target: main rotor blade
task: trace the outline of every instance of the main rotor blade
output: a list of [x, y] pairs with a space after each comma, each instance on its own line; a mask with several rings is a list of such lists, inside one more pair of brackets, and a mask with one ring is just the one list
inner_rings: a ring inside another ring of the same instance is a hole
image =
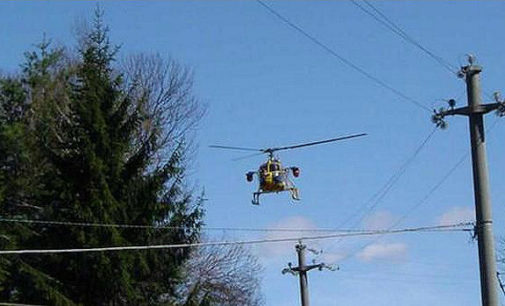
[[319, 141], [308, 143], [296, 145], [281, 147], [268, 149], [264, 151], [271, 152], [282, 150], [293, 149], [298, 148], [315, 145], [327, 143], [342, 140], [358, 137], [364, 136], [368, 134], [365, 133], [360, 133], [362, 134], [357, 134], [345, 136], [343, 136], [331, 139]]
[[237, 161], [249, 158], [256, 156], [263, 155], [264, 153], [262, 152], [260, 153], [255, 153], [248, 155], [246, 155], [241, 157], [233, 158], [232, 161]]
[[226, 149], [234, 150], [249, 151], [263, 152], [263, 150], [261, 149], [248, 148], [240, 147], [225, 146], [215, 145], [210, 145], [209, 147], [211, 148]]

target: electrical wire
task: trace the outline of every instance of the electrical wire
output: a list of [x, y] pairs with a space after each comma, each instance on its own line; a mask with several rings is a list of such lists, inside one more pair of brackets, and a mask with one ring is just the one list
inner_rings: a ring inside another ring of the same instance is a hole
[[427, 273], [397, 272], [395, 268], [393, 271], [388, 270], [379, 272], [371, 272], [368, 270], [364, 271], [359, 269], [347, 270], [340, 268], [339, 272], [368, 277], [376, 277], [377, 275], [384, 276], [382, 275], [392, 276], [396, 276], [409, 278], [420, 279], [428, 279], [432, 278], [450, 280], [462, 280], [460, 279], [465, 278], [460, 275], [456, 275], [439, 273], [436, 273], [440, 271], [435, 271], [435, 273], [431, 273], [425, 274]]
[[[76, 222], [60, 221], [40, 220], [26, 219], [6, 218], [0, 217], [0, 222], [11, 223], [23, 223], [40, 225], [57, 226], [93, 227], [114, 228], [141, 229], [166, 230], [182, 230], [187, 229], [187, 227], [179, 226], [165, 226], [161, 225], [159, 226], [145, 225], [123, 224], [112, 224], [96, 223]], [[334, 232], [332, 233], [339, 232], [349, 233], [356, 232], [363, 232], [360, 230], [328, 228], [316, 228], [312, 229], [308, 228], [258, 228], [236, 227], [202, 227], [201, 231], [231, 231], [254, 232]]]
[[470, 153], [466, 152], [454, 165], [428, 192], [418, 203], [409, 208], [408, 212], [401, 216], [391, 227], [392, 228], [398, 225], [404, 220], [408, 217], [428, 200], [434, 192], [438, 190], [442, 185], [454, 172], [468, 157]]
[[450, 63], [423, 46], [409, 35], [396, 24], [382, 12], [376, 7], [367, 0], [362, 0], [370, 9], [367, 8], [362, 5], [356, 0], [350, 0], [354, 5], [390, 30], [397, 35], [407, 42], [415, 46], [421, 50], [433, 59], [444, 68], [451, 72], [452, 74], [457, 75], [459, 69], [455, 66]]
[[454, 279], [431, 280], [424, 278], [419, 278], [405, 277], [401, 278], [381, 277], [375, 277], [366, 275], [362, 276], [362, 275], [357, 276], [353, 274], [351, 275], [346, 275], [345, 279], [346, 281], [367, 282], [381, 283], [392, 282], [396, 283], [397, 282], [405, 284], [407, 283], [418, 282], [427, 283], [435, 285], [447, 285], [460, 286], [464, 283], [474, 283], [471, 280], [459, 279], [458, 280]]
[[423, 140], [413, 153], [398, 169], [374, 195], [366, 202], [362, 205], [348, 218], [341, 223], [340, 223], [338, 227], [341, 227], [347, 224], [351, 220], [358, 215], [364, 210], [363, 215], [354, 222], [349, 228], [353, 228], [375, 209], [405, 172], [421, 151], [432, 137], [437, 130], [436, 126]]
[[[387, 229], [389, 230], [395, 227], [412, 214], [416, 210], [425, 203], [434, 192], [443, 184], [462, 163], [467, 159], [469, 153], [464, 154], [452, 168], [434, 185], [422, 199], [412, 206], [410, 208], [407, 213], [403, 215], [392, 225]], [[342, 260], [345, 260], [351, 258], [364, 249], [371, 245], [375, 243], [383, 237], [380, 236], [368, 243], [367, 243], [360, 247], [355, 251], [348, 255]]]
[[310, 34], [302, 28], [294, 23], [261, 0], [257, 0], [255, 1], [273, 15], [304, 36], [312, 42], [317, 45], [344, 64], [358, 72], [367, 78], [398, 96], [418, 107], [423, 109], [431, 113], [431, 110], [420, 102], [410, 97], [386, 83], [357, 65], [344, 57], [338, 53], [333, 49], [321, 41]]
[[496, 272], [497, 279], [499, 283], [499, 285], [501, 289], [501, 290], [505, 297], [505, 289], [500, 277], [501, 273], [500, 272]]
[[9, 250], [0, 250], [0, 255], [25, 254], [47, 254], [70, 253], [98, 252], [113, 251], [141, 250], [162, 249], [188, 248], [195, 247], [221, 246], [232, 245], [246, 245], [297, 241], [306, 240], [304, 241], [329, 239], [341, 237], [358, 237], [379, 235], [394, 234], [417, 232], [431, 232], [439, 230], [444, 231], [451, 229], [462, 231], [468, 231], [467, 227], [473, 225], [473, 223], [467, 222], [448, 225], [431, 226], [412, 228], [408, 228], [392, 230], [379, 230], [350, 233], [343, 233], [327, 235], [294, 237], [290, 238], [266, 239], [235, 241], [202, 242], [194, 243], [171, 244], [155, 245], [123, 246], [102, 247], [92, 248], [57, 249], [41, 249]]
[[[400, 224], [404, 220], [408, 217], [416, 210], [425, 203], [428, 199], [452, 174], [469, 156], [471, 153], [467, 152], [462, 155], [452, 168], [449, 169], [449, 170], [428, 192], [417, 204], [412, 206], [407, 213], [406, 213], [401, 217], [398, 220], [391, 228], [396, 226]], [[487, 134], [495, 127], [499, 120], [495, 120], [486, 130]]]
[[[413, 260], [409, 257], [405, 257], [407, 258], [402, 258], [401, 263], [410, 265], [419, 266], [424, 266], [419, 268], [419, 269], [425, 270], [427, 265], [427, 267], [444, 269], [449, 267], [460, 270], [473, 271], [473, 267], [462, 263], [448, 262], [447, 261], [443, 262], [427, 261], [423, 260], [421, 261], [417, 260]], [[376, 257], [372, 260], [384, 263], [391, 263], [391, 258], [386, 258]], [[392, 266], [393, 270], [396, 270], [396, 266]]]
[[[363, 214], [354, 222], [353, 222], [350, 228], [354, 228], [356, 226], [379, 205], [382, 200], [388, 193], [394, 185], [406, 171], [408, 167], [414, 160], [419, 153], [425, 146], [434, 134], [438, 128], [435, 127], [427, 136], [416, 149], [413, 153], [386, 182], [378, 191], [369, 198], [369, 200], [362, 204], [359, 208], [354, 211], [354, 213], [338, 225], [339, 228], [345, 225], [358, 215]], [[333, 246], [334, 247], [341, 242], [343, 238], [338, 239]]]
[[[387, 229], [390, 230], [397, 226], [408, 217], [421, 206], [426, 203], [429, 198], [455, 171], [468, 157], [470, 153], [466, 151], [458, 160], [440, 180], [433, 186], [423, 198], [415, 204], [409, 208], [409, 210], [403, 215], [392, 225]], [[355, 251], [345, 257], [343, 260], [349, 259], [367, 247], [375, 243], [382, 238], [380, 235], [379, 237], [368, 243], [362, 246]], [[498, 118], [486, 129], [486, 134], [492, 131], [498, 122]]]
[[0, 302], [0, 305], [13, 306], [42, 306], [44, 305], [32, 304], [26, 304], [12, 303], [10, 302], [6, 303]]

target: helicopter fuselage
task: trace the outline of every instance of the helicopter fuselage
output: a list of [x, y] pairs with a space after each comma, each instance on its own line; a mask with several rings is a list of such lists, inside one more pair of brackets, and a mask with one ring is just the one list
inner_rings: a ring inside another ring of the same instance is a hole
[[[289, 173], [292, 169], [294, 177], [298, 177], [299, 173], [299, 168], [295, 167], [283, 168], [279, 160], [274, 158], [269, 158], [265, 163], [261, 165], [256, 173], [258, 175], [259, 181], [258, 191], [253, 194], [253, 204], [259, 204], [259, 195], [263, 193], [270, 193], [274, 192], [276, 193], [284, 191], [290, 191], [294, 200], [299, 200], [298, 190], [289, 178]], [[252, 181], [254, 172], [248, 172], [246, 176], [248, 181]]]
[[279, 192], [285, 190], [288, 177], [288, 169], [283, 169], [281, 163], [277, 160], [273, 159], [269, 159], [265, 164], [261, 165], [258, 171], [258, 174], [260, 186], [259, 187], [261, 191], [266, 192]]

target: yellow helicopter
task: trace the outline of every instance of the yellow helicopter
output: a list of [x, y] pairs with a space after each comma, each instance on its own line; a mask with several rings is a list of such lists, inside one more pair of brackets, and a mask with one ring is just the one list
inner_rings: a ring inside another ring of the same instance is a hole
[[252, 182], [255, 174], [258, 176], [259, 183], [257, 191], [253, 193], [252, 204], [259, 205], [259, 198], [261, 194], [268, 193], [278, 193], [284, 191], [289, 191], [293, 200], [300, 200], [299, 191], [289, 177], [290, 173], [296, 178], [300, 175], [300, 169], [297, 167], [291, 167], [283, 168], [279, 159], [274, 156], [274, 152], [284, 150], [293, 149], [348, 139], [368, 135], [365, 133], [357, 134], [345, 136], [319, 141], [283, 147], [260, 149], [215, 145], [208, 146], [212, 148], [260, 152], [253, 155], [245, 156], [246, 158], [260, 154], [268, 154], [268, 160], [260, 166], [257, 171], [250, 171], [246, 173], [246, 178], [248, 182]]

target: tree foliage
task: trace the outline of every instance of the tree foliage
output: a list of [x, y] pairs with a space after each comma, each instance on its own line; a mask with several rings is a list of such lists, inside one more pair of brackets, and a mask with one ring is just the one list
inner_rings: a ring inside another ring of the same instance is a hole
[[[190, 132], [204, 112], [193, 95], [191, 77], [188, 71], [172, 62], [165, 64], [159, 57], [150, 69], [160, 69], [160, 78], [151, 80], [145, 65], [147, 57], [132, 58], [131, 63], [141, 65], [135, 70], [120, 69], [114, 66], [119, 49], [110, 43], [107, 27], [103, 25], [101, 12], [97, 11], [93, 26], [80, 44], [77, 56], [62, 48], [52, 48], [45, 39], [36, 51], [27, 53], [20, 75], [0, 78], [0, 208], [4, 218], [52, 220], [92, 223], [113, 223], [151, 225], [152, 229], [71, 227], [18, 223], [4, 223], [0, 230], [0, 245], [2, 249], [52, 249], [171, 243], [187, 243], [197, 241], [203, 213], [198, 199], [185, 186], [185, 170]], [[0, 301], [51, 305], [160, 304], [176, 294], [176, 289], [182, 278], [181, 267], [190, 255], [187, 249], [176, 250], [12, 256], [0, 256]], [[180, 230], [159, 230], [164, 226], [175, 226]]]

